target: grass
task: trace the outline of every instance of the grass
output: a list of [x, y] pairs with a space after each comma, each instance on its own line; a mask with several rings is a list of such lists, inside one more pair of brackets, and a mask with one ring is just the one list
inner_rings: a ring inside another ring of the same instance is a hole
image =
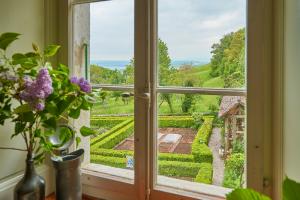
[[[96, 103], [92, 109], [92, 115], [133, 115], [134, 111], [134, 98], [130, 97], [128, 104], [124, 104], [121, 98], [117, 99], [113, 98], [111, 92], [108, 92], [108, 96], [105, 101], [100, 103]], [[213, 78], [210, 75], [211, 68], [209, 63], [208, 65], [194, 67], [189, 69], [178, 72], [178, 77], [183, 77], [186, 79], [196, 80], [194, 81], [202, 85], [194, 85], [197, 86], [217, 88], [221, 88], [224, 86], [224, 82], [221, 77], [217, 77]], [[194, 95], [194, 102], [190, 112], [206, 112], [210, 111], [212, 106], [218, 109], [219, 105], [219, 97], [211, 95]], [[160, 105], [158, 109], [158, 113], [162, 115], [167, 114], [182, 114], [181, 106], [184, 98], [184, 94], [173, 94], [172, 99], [173, 113], [171, 113], [169, 106], [165, 101], [161, 104], [161, 100], [158, 96], [158, 105]]]

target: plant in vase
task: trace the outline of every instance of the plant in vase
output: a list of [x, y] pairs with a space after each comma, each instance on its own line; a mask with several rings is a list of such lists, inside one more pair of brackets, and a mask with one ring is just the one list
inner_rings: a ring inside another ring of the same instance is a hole
[[[19, 38], [20, 34], [16, 33], [3, 33], [0, 38], [0, 125], [3, 125], [8, 119], [15, 124], [14, 134], [12, 133], [11, 138], [18, 136], [24, 138], [25, 148], [13, 147], [0, 147], [0, 149], [9, 149], [27, 152], [26, 167], [24, 176], [15, 189], [15, 199], [22, 199], [21, 195], [27, 199], [44, 199], [44, 180], [35, 173], [34, 164], [42, 162], [46, 152], [50, 152], [76, 136], [76, 143], [80, 143], [80, 138], [72, 127], [66, 126], [57, 127], [62, 123], [68, 124], [69, 118], [77, 119], [80, 115], [81, 110], [89, 110], [92, 105], [92, 92], [91, 87], [88, 81], [82, 78], [75, 77], [69, 78], [69, 71], [68, 67], [61, 64], [53, 68], [47, 59], [55, 55], [59, 49], [59, 45], [50, 45], [42, 51], [34, 44], [32, 45], [33, 49], [31, 52], [23, 53], [15, 53], [10, 57], [8, 57], [6, 51], [10, 44]], [[90, 128], [83, 126], [80, 130], [81, 136], [88, 136], [95, 133]], [[49, 137], [55, 134], [59, 134], [61, 144], [54, 144], [49, 141]]]

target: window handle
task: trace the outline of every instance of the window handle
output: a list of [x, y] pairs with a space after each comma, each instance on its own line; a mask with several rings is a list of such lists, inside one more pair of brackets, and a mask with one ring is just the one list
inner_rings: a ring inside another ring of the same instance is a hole
[[151, 94], [149, 93], [138, 93], [137, 95], [133, 95], [136, 97], [134, 98], [146, 100], [148, 104], [148, 108], [150, 108], [151, 104]]

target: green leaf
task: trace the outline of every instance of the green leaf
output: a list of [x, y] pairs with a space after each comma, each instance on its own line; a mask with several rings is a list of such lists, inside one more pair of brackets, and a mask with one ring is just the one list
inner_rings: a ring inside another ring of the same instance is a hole
[[96, 134], [96, 132], [92, 129], [88, 127], [84, 126], [82, 128], [81, 126], [80, 132], [82, 136], [87, 137], [85, 136], [90, 136]]
[[15, 123], [15, 134], [18, 134], [24, 131], [26, 124], [27, 123], [23, 123], [18, 121], [18, 122]]
[[43, 126], [47, 128], [51, 128], [56, 129], [57, 126], [57, 122], [55, 117], [52, 117], [48, 119], [43, 122]]
[[34, 120], [34, 116], [33, 112], [25, 112], [23, 113], [19, 113], [18, 121], [19, 119], [19, 121], [28, 122], [33, 122]]
[[81, 138], [80, 137], [76, 137], [76, 147], [77, 149], [81, 141]]
[[46, 57], [50, 57], [55, 55], [60, 47], [59, 45], [49, 45], [44, 51], [44, 56]]
[[270, 200], [272, 199], [268, 197], [259, 193], [254, 191], [255, 190], [249, 189], [235, 189], [235, 190], [226, 196], [226, 200]]
[[8, 33], [3, 33], [0, 37], [0, 49], [4, 50], [8, 49], [7, 48], [13, 41], [17, 40], [19, 35], [20, 35], [19, 33], [7, 32]]
[[69, 116], [74, 119], [78, 119], [80, 115], [80, 110], [81, 112], [80, 106], [79, 108], [73, 109], [70, 110]]
[[287, 177], [283, 183], [283, 200], [300, 200], [300, 183], [296, 183], [298, 182], [292, 180], [288, 178]]
[[21, 113], [28, 112], [32, 110], [29, 104], [24, 104], [22, 105], [21, 105], [14, 109], [14, 113], [18, 114]]

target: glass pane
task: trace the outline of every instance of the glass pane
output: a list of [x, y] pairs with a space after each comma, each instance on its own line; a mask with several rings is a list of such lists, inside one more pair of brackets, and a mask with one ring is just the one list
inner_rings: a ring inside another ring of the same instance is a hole
[[225, 3], [221, 0], [202, 1], [196, 0], [158, 0], [158, 61], [158, 84], [161, 86], [202, 87], [209, 88], [245, 88], [245, 38], [246, 16], [246, 0], [230, 0]]
[[[75, 48], [74, 57], [74, 61], [80, 61], [78, 65], [75, 69], [75, 73], [86, 74], [89, 69], [90, 80], [93, 86], [93, 92], [96, 98], [96, 102], [90, 112], [90, 125], [97, 133], [90, 138], [90, 163], [93, 170], [103, 170], [112, 174], [128, 178], [133, 178], [134, 162], [133, 156], [134, 152], [134, 99], [132, 91], [113, 91], [102, 89], [96, 89], [95, 84], [133, 84], [134, 76], [133, 57], [134, 35], [134, 22], [133, 18], [134, 14], [134, 0], [116, 0], [112, 1], [104, 1], [95, 3], [74, 5], [74, 34], [76, 39], [74, 44]], [[90, 58], [88, 57], [89, 52]]]
[[246, 126], [246, 98], [239, 96], [222, 96], [206, 95], [184, 94], [170, 94], [160, 93], [157, 98], [158, 106], [158, 111], [157, 146], [157, 164], [158, 174], [157, 183], [164, 185], [184, 188], [182, 189], [201, 191], [201, 186], [196, 183], [203, 183], [209, 185], [214, 185], [216, 190], [226, 193], [231, 190], [225, 188], [233, 188], [244, 187], [246, 182], [245, 177], [245, 160]]
[[134, 51], [134, 0], [114, 0], [112, 1], [105, 1], [91, 4], [90, 11], [90, 39], [90, 74], [91, 82], [95, 84], [133, 84], [134, 65], [133, 61]]
[[93, 107], [91, 111], [91, 116], [90, 125], [98, 133], [92, 137], [90, 141], [91, 163], [99, 164], [118, 168], [133, 169], [134, 134], [134, 100], [133, 93], [118, 91], [107, 91], [101, 90], [97, 92], [98, 94], [98, 102]]

